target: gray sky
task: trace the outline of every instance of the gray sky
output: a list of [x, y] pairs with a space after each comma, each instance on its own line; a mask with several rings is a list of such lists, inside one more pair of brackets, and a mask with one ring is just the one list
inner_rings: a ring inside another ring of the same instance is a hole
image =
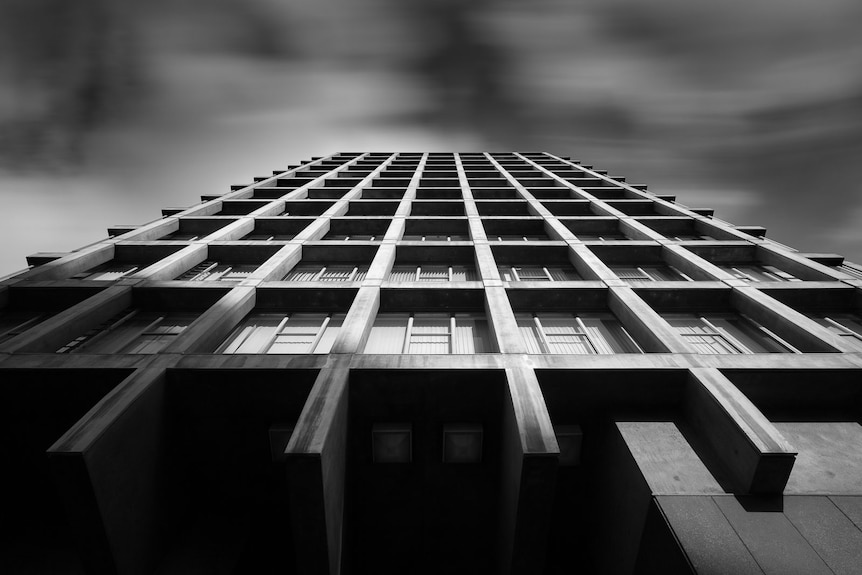
[[805, 251], [836, 252], [862, 262], [862, 52], [862, 4], [855, 0], [728, 0], [724, 2], [608, 0], [591, 2], [549, 1], [521, 2], [421, 0], [159, 0], [144, 5], [127, 0], [79, 8], [59, 0], [14, 0], [0, 11], [0, 174], [0, 193], [8, 214], [0, 228], [0, 276], [25, 266], [24, 256], [37, 251], [66, 251], [103, 238], [108, 225], [143, 223], [159, 217], [161, 207], [186, 206], [298, 160], [345, 150], [543, 150], [580, 159], [695, 207], [714, 207], [718, 217], [738, 224], [764, 224], [770, 237]]

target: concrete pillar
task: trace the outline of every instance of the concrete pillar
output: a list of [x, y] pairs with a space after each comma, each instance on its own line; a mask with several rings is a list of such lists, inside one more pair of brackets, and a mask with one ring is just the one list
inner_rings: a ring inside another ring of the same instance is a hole
[[542, 573], [546, 556], [546, 548], [552, 513], [559, 449], [545, 401], [534, 370], [522, 368], [506, 369], [508, 401], [504, 402], [500, 524], [500, 573], [506, 575]]
[[329, 365], [320, 372], [310, 393], [285, 452], [290, 493], [291, 518], [299, 573], [336, 575], [340, 573], [343, 534], [346, 460], [349, 357], [333, 357]]

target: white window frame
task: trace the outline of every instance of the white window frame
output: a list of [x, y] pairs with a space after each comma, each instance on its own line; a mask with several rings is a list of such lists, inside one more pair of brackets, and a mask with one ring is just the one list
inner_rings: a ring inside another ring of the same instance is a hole
[[[572, 313], [565, 315], [574, 319], [576, 327], [581, 333], [565, 334], [548, 334], [538, 314], [534, 313], [531, 316], [536, 333], [539, 346], [543, 354], [556, 355], [559, 353], [552, 350], [552, 338], [558, 335], [577, 336], [584, 343], [589, 351], [586, 355], [607, 355], [603, 353], [600, 353], [599, 349], [611, 343], [602, 340], [601, 345], [593, 339], [583, 321], [583, 317], [590, 319], [607, 320], [612, 319], [609, 314], [584, 314], [583, 316]], [[641, 353], [643, 353], [643, 349], [626, 330], [620, 323], [623, 332], [629, 343]], [[613, 320], [619, 323], [614, 317]]]
[[[234, 351], [230, 352], [226, 351], [231, 348], [238, 349], [254, 334], [254, 330], [248, 330], [243, 335], [243, 331], [246, 326], [244, 321], [217, 349], [216, 353], [233, 355], [238, 353], [261, 354], [270, 354], [270, 350], [277, 342], [279, 336], [305, 335], [310, 336], [311, 342], [308, 349], [302, 352], [295, 352], [299, 354], [314, 354], [333, 318], [334, 313], [327, 313], [317, 328], [312, 332], [310, 328], [308, 332], [284, 332], [285, 327], [289, 325], [289, 319], [298, 313], [284, 315], [265, 344], [256, 351], [252, 352], [240, 352]], [[249, 320], [254, 318], [245, 318]]]

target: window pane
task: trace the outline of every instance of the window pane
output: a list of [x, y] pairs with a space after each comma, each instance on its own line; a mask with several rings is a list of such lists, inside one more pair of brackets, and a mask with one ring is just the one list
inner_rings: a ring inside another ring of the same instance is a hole
[[345, 317], [345, 314], [338, 314], [332, 316], [317, 346], [311, 352], [321, 354], [330, 352], [332, 346], [339, 333]]
[[285, 316], [281, 314], [256, 314], [246, 319], [243, 323], [226, 342], [220, 352], [228, 354], [239, 353], [263, 353], [274, 337], [276, 329]]
[[717, 327], [725, 331], [747, 348], [750, 353], [779, 353], [789, 351], [778, 342], [749, 322], [742, 318], [734, 319], [721, 319], [710, 321]]
[[462, 314], [456, 315], [456, 325], [453, 344], [453, 353], [460, 354], [485, 353], [490, 351], [490, 340], [486, 321], [482, 319], [476, 319]]
[[636, 267], [631, 267], [627, 266], [625, 267], [614, 267], [613, 270], [616, 275], [621, 279], [630, 283], [647, 282], [653, 281], [648, 275]]
[[540, 354], [545, 353], [541, 344], [541, 339], [532, 316], [523, 314], [517, 314], [516, 319], [522, 337], [527, 348], [527, 353], [534, 354]]
[[401, 282], [416, 281], [416, 266], [394, 266], [390, 274], [389, 279], [390, 281]]
[[532, 266], [525, 266], [523, 267], [516, 267], [515, 269], [522, 282], [523, 281], [550, 281], [550, 278], [546, 275], [544, 270], [542, 267]]
[[322, 267], [321, 265], [299, 265], [292, 269], [284, 278], [285, 281], [312, 281], [317, 274], [321, 271]]
[[548, 267], [547, 269], [550, 274], [553, 281], [579, 281], [581, 278], [574, 269], [562, 267]]
[[588, 354], [595, 353], [586, 336], [578, 325], [574, 317], [552, 317], [540, 316], [540, 320], [545, 333], [550, 353], [569, 354]]
[[352, 274], [353, 274], [354, 266], [341, 265], [343, 266], [327, 266], [325, 270], [320, 277], [318, 281], [348, 281]]
[[407, 314], [388, 314], [384, 315], [378, 315], [370, 332], [365, 348], [364, 353], [379, 354], [398, 354], [402, 353], [408, 317]]
[[449, 266], [421, 266], [419, 276], [419, 281], [449, 281]]
[[436, 317], [420, 316], [414, 318], [408, 353], [413, 354], [450, 354], [450, 317]]
[[630, 353], [641, 353], [640, 349], [633, 340], [616, 319], [606, 318], [582, 318], [586, 331], [599, 354]]

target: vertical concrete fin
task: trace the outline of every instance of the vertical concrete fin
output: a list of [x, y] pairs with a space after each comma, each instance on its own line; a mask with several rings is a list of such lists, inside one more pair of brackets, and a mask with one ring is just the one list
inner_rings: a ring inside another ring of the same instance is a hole
[[718, 370], [713, 368], [695, 368], [691, 369], [685, 400], [685, 412], [689, 421], [707, 442], [732, 476], [735, 488], [744, 493], [781, 493], [788, 480], [797, 453], [773, 425], [742, 392]]

